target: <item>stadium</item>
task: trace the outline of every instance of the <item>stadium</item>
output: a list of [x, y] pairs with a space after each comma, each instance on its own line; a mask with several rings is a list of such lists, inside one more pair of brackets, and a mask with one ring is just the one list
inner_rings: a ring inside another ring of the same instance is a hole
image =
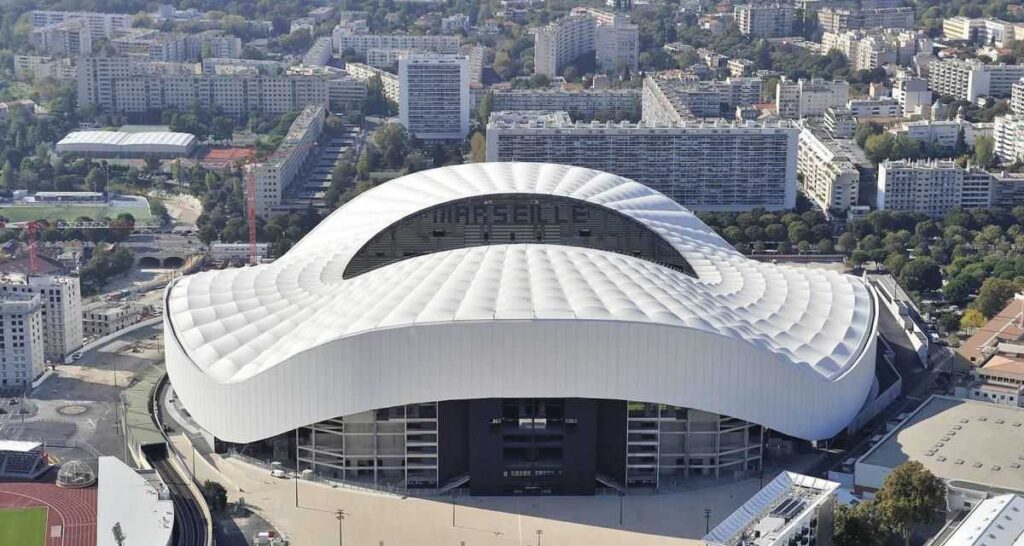
[[698, 477], [744, 476], [759, 471], [767, 431], [803, 440], [829, 439], [843, 430], [860, 411], [874, 386], [877, 322], [875, 294], [859, 279], [832, 271], [759, 262], [742, 256], [687, 209], [642, 184], [599, 171], [553, 164], [485, 163], [440, 168], [408, 175], [368, 190], [333, 213], [288, 252], [272, 264], [199, 273], [175, 280], [166, 290], [165, 339], [168, 376], [183, 406], [221, 444], [274, 444], [276, 454], [286, 450], [298, 468], [327, 478], [409, 489], [466, 486], [475, 494], [591, 494], [598, 487], [653, 487]]

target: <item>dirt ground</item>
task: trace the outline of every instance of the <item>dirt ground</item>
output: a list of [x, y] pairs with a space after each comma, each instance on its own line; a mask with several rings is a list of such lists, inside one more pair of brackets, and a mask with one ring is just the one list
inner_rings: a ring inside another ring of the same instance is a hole
[[183, 194], [166, 195], [161, 196], [170, 216], [175, 222], [194, 226], [198, 218], [202, 211], [202, 206], [199, 200], [195, 196]]

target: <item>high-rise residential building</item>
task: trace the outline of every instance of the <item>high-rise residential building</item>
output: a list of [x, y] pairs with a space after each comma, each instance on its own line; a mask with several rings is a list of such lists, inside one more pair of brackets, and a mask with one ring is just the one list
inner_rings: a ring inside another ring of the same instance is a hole
[[469, 63], [467, 57], [460, 55], [422, 54], [412, 54], [399, 59], [399, 108], [400, 120], [411, 136], [426, 140], [465, 139], [469, 132], [470, 95], [469, 90]]
[[272, 214], [274, 208], [280, 205], [286, 193], [304, 166], [307, 159], [322, 130], [326, 114], [326, 108], [322, 105], [305, 107], [289, 128], [288, 132], [275, 152], [268, 160], [248, 167], [255, 170], [256, 195], [255, 206], [257, 214], [265, 218]]
[[593, 53], [599, 66], [605, 69], [628, 68], [635, 71], [638, 67], [639, 51], [639, 28], [629, 21], [629, 16], [592, 8], [574, 8], [569, 15], [534, 30], [535, 45], [534, 50], [534, 73], [557, 77], [567, 65], [582, 55]]
[[300, 110], [309, 105], [327, 104], [329, 100], [329, 82], [331, 75], [327, 71], [300, 70], [278, 75], [261, 74], [257, 69], [249, 68], [232, 72], [222, 71], [213, 74], [197, 73], [195, 65], [180, 65], [164, 63], [142, 63], [125, 57], [82, 57], [78, 64], [78, 101], [80, 105], [93, 105], [110, 111], [136, 113], [172, 108], [187, 109], [196, 104], [209, 108], [219, 108], [230, 114], [249, 112], [281, 113]]
[[928, 76], [929, 86], [935, 93], [944, 96], [951, 96], [958, 100], [976, 101], [979, 97], [991, 96], [996, 97], [1010, 97], [1014, 84], [1024, 78], [1024, 65], [1012, 65], [1002, 64], [986, 65], [977, 60], [944, 59], [930, 63]]
[[939, 218], [955, 208], [984, 208], [992, 205], [993, 175], [977, 168], [960, 168], [953, 160], [887, 161], [879, 165], [876, 203], [877, 209], [917, 213]]
[[788, 36], [792, 34], [796, 17], [796, 6], [791, 4], [747, 4], [734, 7], [734, 13], [735, 21], [742, 34], [766, 38]]
[[70, 355], [83, 346], [82, 311], [80, 283], [78, 277], [58, 276], [12, 276], [0, 279], [0, 295], [11, 294], [34, 294], [40, 297], [44, 343], [43, 354], [47, 361], [59, 363], [65, 362]]
[[849, 99], [849, 83], [841, 80], [829, 81], [817, 78], [807, 80], [801, 79], [794, 81], [783, 78], [778, 84], [776, 90], [776, 110], [779, 117], [785, 119], [798, 119], [810, 116], [822, 116], [828, 108], [845, 106]]
[[989, 18], [973, 18], [958, 16], [943, 20], [943, 34], [946, 39], [968, 42], [979, 45], [992, 46], [999, 48], [1007, 47], [1017, 40], [1024, 39], [1024, 23], [1015, 23]]
[[1018, 115], [1024, 116], [1024, 77], [1013, 84], [1011, 90], [1011, 96], [1010, 105], [1013, 112]]
[[81, 12], [42, 10], [34, 10], [29, 13], [29, 21], [35, 29], [41, 28], [73, 20], [83, 20], [93, 39], [108, 38], [117, 33], [128, 31], [132, 26], [134, 17], [128, 14], [93, 12]]
[[640, 93], [637, 89], [573, 90], [549, 89], [509, 89], [509, 90], [492, 90], [492, 111], [566, 111], [575, 120], [590, 120], [602, 113], [613, 118], [627, 112], [639, 112]]
[[872, 70], [886, 65], [895, 64], [909, 67], [913, 62], [914, 56], [920, 51], [931, 50], [931, 40], [921, 32], [903, 30], [875, 29], [877, 30], [849, 30], [841, 33], [827, 32], [822, 35], [822, 49], [826, 51], [835, 50], [844, 54], [849, 60], [852, 70]]
[[92, 34], [86, 21], [81, 19], [73, 19], [64, 22], [33, 29], [28, 36], [29, 44], [37, 51], [54, 55], [75, 57], [92, 53], [93, 49], [93, 39]]
[[833, 138], [825, 135], [806, 124], [799, 134], [797, 158], [797, 168], [799, 175], [799, 190], [826, 214], [843, 211], [857, 204], [859, 188], [859, 170]]
[[34, 380], [43, 373], [44, 354], [43, 344], [42, 307], [40, 296], [36, 294], [9, 292], [0, 294], [0, 387], [29, 387]]
[[573, 123], [565, 112], [543, 114], [520, 112], [493, 113], [487, 129], [487, 161], [545, 162], [583, 166], [606, 171], [636, 180], [660, 191], [688, 208], [707, 211], [739, 211], [762, 207], [773, 211], [795, 207], [796, 197], [798, 128], [788, 122], [766, 123], [689, 122], [676, 124], [642, 123]]
[[360, 54], [367, 54], [368, 50], [379, 49], [390, 49], [442, 53], [458, 53], [461, 40], [456, 36], [429, 35], [387, 34], [368, 34], [364, 19], [344, 22], [335, 28], [332, 34], [334, 45], [340, 53], [350, 50]]
[[1017, 114], [997, 116], [994, 121], [994, 129], [993, 133], [995, 153], [1004, 165], [1009, 165], [1019, 161], [1024, 161], [1024, 116]]
[[763, 80], [754, 77], [740, 78], [730, 78], [723, 81], [699, 81], [676, 77], [668, 73], [648, 75], [644, 78], [642, 100], [642, 120], [653, 122], [675, 123], [700, 118], [721, 118], [733, 113], [737, 107], [746, 107], [760, 102], [763, 91]]
[[819, 23], [821, 29], [826, 32], [842, 33], [849, 30], [882, 28], [889, 29], [914, 29], [915, 17], [915, 10], [911, 7], [873, 8], [875, 9], [853, 8], [827, 7], [818, 11]]
[[77, 70], [74, 58], [60, 57], [45, 57], [29, 55], [15, 55], [14, 60], [14, 71], [16, 79], [26, 79], [30, 78], [41, 79], [52, 79], [59, 82], [67, 82], [75, 79]]

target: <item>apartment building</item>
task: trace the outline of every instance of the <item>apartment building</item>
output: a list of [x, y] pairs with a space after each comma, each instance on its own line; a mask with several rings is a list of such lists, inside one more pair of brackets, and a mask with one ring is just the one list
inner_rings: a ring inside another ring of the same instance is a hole
[[492, 91], [492, 111], [566, 111], [575, 120], [589, 120], [601, 114], [612, 115], [624, 112], [639, 112], [641, 92], [635, 89], [580, 90], [540, 89], [542, 90], [531, 89], [524, 90], [510, 89]]
[[853, 116], [863, 120], [871, 118], [897, 118], [901, 117], [902, 110], [897, 99], [888, 97], [881, 97], [877, 98], [863, 98], [851, 99], [846, 106]]
[[700, 211], [743, 211], [761, 207], [770, 210], [789, 209], [795, 207], [796, 197], [798, 128], [788, 122], [765, 123], [695, 122], [668, 124], [646, 122], [636, 123], [573, 123], [567, 113], [497, 112], [492, 114], [487, 130], [487, 161], [524, 161], [558, 163], [594, 168], [636, 180], [666, 194], [686, 207]]
[[403, 49], [370, 49], [366, 54], [366, 64], [372, 67], [393, 70], [400, 57], [416, 52], [415, 50]]
[[974, 124], [958, 118], [953, 120], [922, 120], [907, 122], [892, 127], [888, 130], [896, 137], [904, 136], [909, 139], [923, 142], [927, 144], [951, 148], [955, 146], [958, 136], [962, 131], [966, 146], [973, 146], [976, 138], [983, 135], [992, 135], [987, 124]]
[[173, 108], [184, 110], [196, 104], [209, 108], [219, 108], [228, 113], [261, 112], [277, 114], [300, 110], [306, 106], [327, 104], [329, 100], [329, 74], [325, 72], [304, 72], [275, 75], [260, 74], [253, 70], [216, 74], [195, 73], [195, 65], [166, 65], [142, 63], [124, 57], [84, 57], [78, 61], [78, 101], [80, 105], [93, 105], [111, 111], [135, 113]]
[[793, 32], [796, 16], [796, 6], [791, 4], [747, 4], [734, 7], [734, 16], [737, 27], [745, 35], [768, 38], [775, 37], [790, 36]]
[[849, 99], [849, 83], [841, 80], [829, 81], [818, 78], [807, 80], [802, 79], [794, 81], [783, 78], [778, 84], [776, 90], [776, 112], [779, 117], [785, 119], [799, 119], [810, 116], [822, 116], [828, 108], [845, 106]]
[[134, 16], [127, 14], [98, 12], [38, 10], [34, 10], [29, 13], [29, 22], [37, 29], [74, 20], [83, 20], [93, 39], [108, 38], [117, 33], [127, 31], [132, 27]]
[[81, 19], [75, 19], [31, 30], [28, 36], [28, 42], [36, 51], [52, 55], [75, 57], [92, 53], [93, 49], [93, 40], [92, 33], [86, 21]]
[[567, 16], [534, 30], [534, 73], [557, 77], [567, 65], [583, 54], [594, 53], [598, 65], [605, 69], [624, 67], [634, 70], [638, 68], [639, 48], [639, 28], [630, 22], [628, 15], [619, 14], [593, 8], [576, 7]]
[[42, 346], [44, 358], [52, 362], [63, 362], [83, 345], [81, 294], [79, 279], [75, 277], [59, 276], [11, 276], [0, 278], [0, 295], [11, 294], [27, 294], [38, 295], [40, 299], [44, 342]]
[[400, 121], [406, 128], [411, 136], [426, 140], [462, 140], [468, 136], [470, 103], [468, 58], [460, 55], [424, 54], [413, 54], [399, 59], [399, 109]]
[[797, 156], [797, 170], [800, 175], [798, 189], [827, 215], [841, 212], [857, 204], [859, 187], [859, 171], [835, 140], [806, 123], [799, 133]]
[[399, 78], [395, 74], [360, 63], [346, 63], [345, 69], [350, 76], [365, 83], [379, 77], [383, 86], [383, 93], [386, 99], [397, 104], [400, 100], [399, 85]]
[[242, 53], [242, 42], [240, 38], [220, 30], [209, 30], [188, 36], [187, 43], [189, 50], [188, 59], [227, 58], [239, 59]]
[[279, 75], [283, 73], [285, 68], [284, 63], [274, 60], [263, 60], [232, 58], [208, 57], [201, 60], [201, 72], [204, 74], [250, 74]]
[[882, 28], [891, 29], [914, 29], [915, 17], [914, 7], [899, 7], [877, 8], [869, 9], [861, 8], [826, 7], [818, 10], [819, 26], [825, 32], [841, 33], [849, 30]]
[[648, 75], [644, 78], [642, 92], [642, 120], [651, 122], [674, 123], [701, 118], [720, 118], [730, 115], [738, 107], [746, 107], [760, 102], [763, 91], [763, 81], [759, 78], [729, 78], [723, 81], [698, 81], [690, 78], [680, 77], [678, 72], [671, 71]]
[[1011, 88], [1011, 98], [1010, 103], [1011, 109], [1015, 114], [1024, 116], [1024, 79], [1021, 79], [1013, 84]]
[[886, 65], [895, 64], [909, 67], [913, 62], [914, 57], [919, 51], [930, 50], [931, 41], [920, 32], [910, 31], [896, 31], [884, 29], [874, 30], [850, 30], [838, 33], [828, 31], [822, 35], [822, 50], [827, 52], [834, 50], [843, 53], [848, 59], [853, 70], [872, 70]]
[[904, 117], [923, 116], [929, 113], [932, 103], [932, 92], [928, 87], [927, 79], [913, 76], [905, 71], [899, 71], [893, 80], [892, 95], [897, 101], [901, 109], [901, 113]]
[[116, 53], [120, 55], [133, 55], [142, 57], [151, 61], [164, 62], [184, 62], [192, 59], [191, 54], [194, 50], [190, 45], [188, 36], [181, 33], [160, 32], [152, 29], [133, 29], [129, 32], [111, 39], [109, 43]]
[[455, 34], [468, 31], [470, 27], [470, 18], [463, 14], [454, 14], [451, 16], [442, 18], [441, 23], [441, 30], [442, 34]]
[[254, 170], [256, 190], [255, 206], [257, 214], [265, 218], [273, 212], [273, 208], [280, 205], [284, 196], [304, 166], [306, 161], [322, 130], [326, 114], [325, 105], [312, 105], [304, 108], [291, 125], [288, 132], [275, 152], [267, 161], [245, 167]]
[[144, 306], [136, 302], [111, 302], [102, 301], [86, 306], [83, 310], [83, 330], [87, 336], [97, 338], [112, 334], [139, 322], [144, 311], [146, 310]]
[[461, 40], [456, 36], [431, 35], [381, 34], [369, 34], [366, 30], [365, 21], [357, 20], [344, 22], [333, 29], [332, 38], [335, 46], [340, 53], [350, 49], [358, 54], [367, 54], [369, 50], [378, 49], [391, 49], [443, 53], [458, 53]]
[[1014, 84], [1024, 78], [1024, 65], [1010, 65], [1004, 64], [986, 65], [977, 60], [944, 59], [930, 63], [928, 79], [930, 89], [941, 96], [951, 96], [959, 100], [975, 101], [980, 97], [990, 96], [995, 97], [1010, 97]]
[[365, 83], [352, 77], [345, 72], [341, 72], [337, 76], [330, 79], [328, 83], [329, 99], [329, 105], [332, 112], [344, 112], [350, 110], [360, 110], [367, 96], [367, 87]]
[[9, 292], [0, 294], [0, 388], [21, 387], [28, 388], [34, 380], [42, 374], [44, 370], [42, 307], [40, 296], [35, 294]]
[[307, 52], [303, 55], [302, 64], [308, 66], [326, 66], [331, 58], [333, 51], [332, 39], [329, 37], [319, 37], [314, 42]]
[[984, 46], [993, 46], [999, 48], [1009, 47], [1015, 40], [1024, 39], [1024, 23], [1013, 23], [991, 18], [974, 18], [958, 16], [943, 20], [943, 35], [946, 39], [966, 42]]
[[29, 55], [15, 55], [14, 60], [14, 68], [15, 78], [20, 80], [35, 79], [52, 79], [59, 82], [67, 82], [75, 79], [77, 70], [75, 59], [66, 57], [48, 57]]
[[1024, 116], [1016, 114], [995, 117], [993, 136], [995, 147], [995, 153], [1003, 165], [1009, 165], [1019, 161], [1024, 161]]
[[886, 161], [879, 165], [876, 207], [881, 210], [912, 212], [934, 217], [941, 217], [954, 208], [984, 208], [992, 205], [993, 176], [985, 171], [969, 167], [965, 169], [957, 166], [953, 160], [901, 161]]
[[835, 107], [827, 109], [822, 119], [822, 127], [827, 135], [837, 139], [852, 139], [855, 135], [858, 121], [852, 112], [848, 107]]

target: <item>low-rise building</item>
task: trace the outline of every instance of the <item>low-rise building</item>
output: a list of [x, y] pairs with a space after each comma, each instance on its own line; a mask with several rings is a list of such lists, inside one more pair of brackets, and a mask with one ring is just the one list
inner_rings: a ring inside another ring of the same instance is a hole
[[129, 158], [174, 158], [187, 157], [195, 151], [196, 139], [194, 135], [187, 133], [164, 131], [138, 132], [100, 131], [72, 131], [55, 145], [55, 151], [62, 155], [75, 157], [108, 158], [120, 159]]
[[34, 380], [43, 373], [44, 349], [41, 295], [21, 292], [1, 292], [0, 297], [0, 388], [7, 389], [13, 387], [28, 388]]
[[998, 343], [995, 351], [981, 366], [970, 369], [971, 381], [965, 385], [957, 387], [956, 394], [970, 399], [1024, 408], [1024, 345], [1009, 343]]
[[1024, 542], [1024, 520], [1019, 516], [1024, 510], [1024, 496], [1013, 494], [1001, 494], [983, 500], [970, 508], [970, 512], [963, 518], [955, 518], [949, 521], [946, 526], [927, 546], [1018, 546]]
[[833, 524], [837, 490], [841, 487], [839, 483], [815, 477], [784, 471], [764, 487], [701, 539], [706, 546], [790, 546], [794, 544], [831, 544], [834, 531]]
[[147, 312], [147, 307], [136, 302], [127, 301], [119, 302], [98, 302], [85, 306], [82, 310], [82, 325], [85, 336], [95, 339], [112, 334], [137, 323], [143, 318], [143, 313]]

